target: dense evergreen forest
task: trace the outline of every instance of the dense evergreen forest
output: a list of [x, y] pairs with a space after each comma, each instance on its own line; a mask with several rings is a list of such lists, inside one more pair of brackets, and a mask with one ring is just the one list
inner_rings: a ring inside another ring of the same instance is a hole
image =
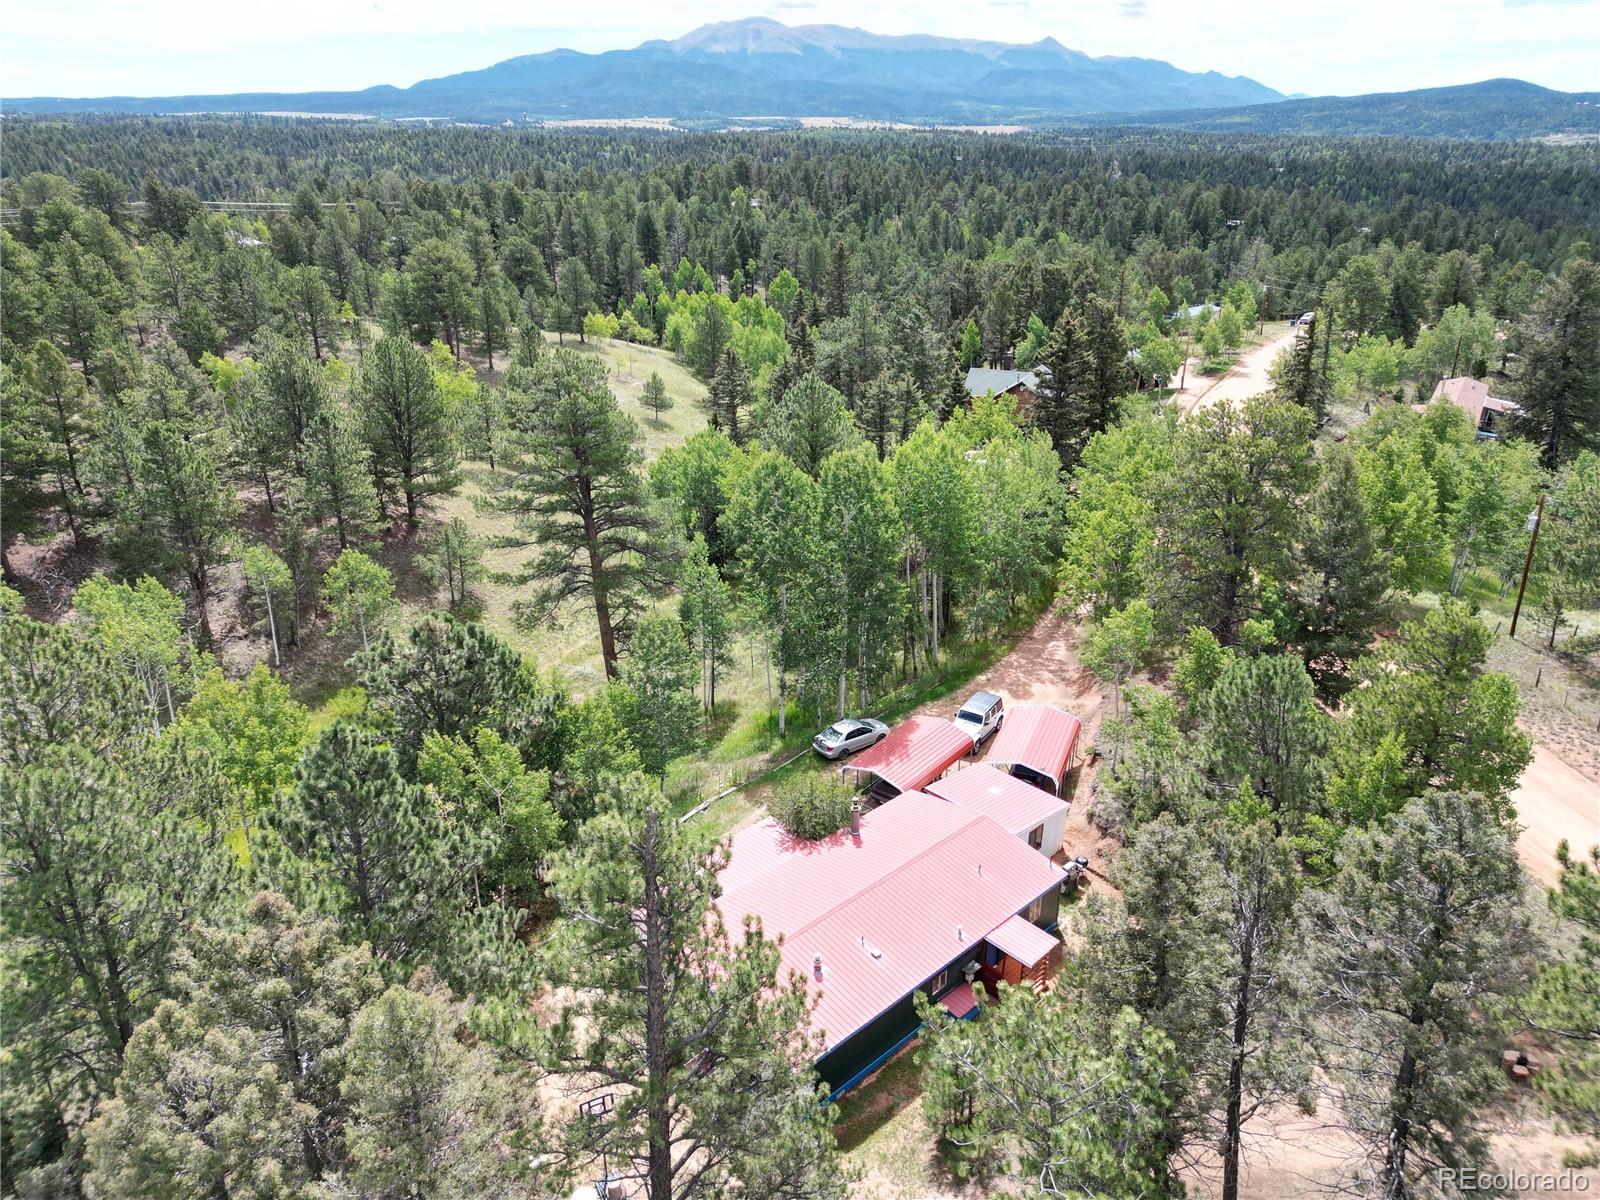
[[[1096, 735], [1095, 823], [1118, 841], [1117, 895], [1086, 902], [1058, 985], [1008, 993], [976, 1024], [927, 1013], [923, 1101], [951, 1164], [1055, 1193], [1175, 1197], [1202, 1147], [1235, 1198], [1256, 1113], [1324, 1093], [1326, 1118], [1358, 1146], [1347, 1183], [1372, 1195], [1413, 1196], [1436, 1168], [1480, 1166], [1500, 1040], [1532, 1025], [1563, 1050], [1540, 1095], [1564, 1119], [1600, 1137], [1600, 878], [1575, 846], [1547, 917], [1526, 899], [1510, 795], [1531, 754], [1513, 683], [1485, 666], [1491, 633], [1459, 595], [1516, 584], [1530, 508], [1543, 514], [1528, 610], [1549, 645], [1581, 653], [1593, 639], [1571, 619], [1600, 599], [1600, 148], [1105, 132], [1089, 136], [560, 134], [311, 121], [191, 119], [6, 120], [1, 335], [5, 590], [0, 591], [0, 844], [5, 1187], [25, 1197], [558, 1196], [606, 1169], [653, 1199], [849, 1195], [830, 1107], [816, 1103], [804, 994], [766, 938], [709, 920], [721, 850], [702, 824], [680, 821], [711, 759], [753, 774], [809, 738], [809, 719], [864, 712], [922, 681], [961, 683], [960, 666], [1051, 605], [1077, 614], [1083, 660], [1116, 704]], [[1185, 410], [1172, 384], [1228, 365], [1269, 323], [1306, 316], [1260, 397]], [[1486, 440], [1434, 385], [1470, 374], [1519, 405], [1503, 437]], [[513, 643], [557, 626], [576, 630], [599, 664], [583, 677]], [[967, 369], [1009, 363], [1038, 373], [1031, 402], [967, 393]], [[600, 1079], [616, 1105], [575, 1115], [567, 1101]]]

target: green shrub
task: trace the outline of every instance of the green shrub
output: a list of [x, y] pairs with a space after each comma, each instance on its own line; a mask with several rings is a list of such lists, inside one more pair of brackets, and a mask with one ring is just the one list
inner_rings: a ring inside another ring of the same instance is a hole
[[805, 840], [813, 840], [826, 837], [845, 827], [849, 822], [851, 805], [855, 797], [853, 790], [839, 780], [827, 774], [804, 773], [784, 782], [780, 787], [770, 806], [771, 813], [783, 828], [795, 837]]

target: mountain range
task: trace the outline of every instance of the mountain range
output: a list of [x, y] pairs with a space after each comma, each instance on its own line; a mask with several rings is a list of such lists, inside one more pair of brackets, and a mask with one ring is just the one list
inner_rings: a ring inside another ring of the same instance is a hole
[[763, 17], [705, 25], [676, 40], [651, 40], [631, 49], [589, 54], [563, 49], [512, 58], [486, 68], [422, 81], [406, 88], [383, 85], [356, 91], [96, 98], [33, 97], [2, 101], [6, 112], [139, 114], [262, 112], [511, 123], [655, 118], [684, 127], [792, 123], [809, 118], [940, 125], [1014, 125], [1131, 124], [1261, 132], [1349, 132], [1471, 137], [1519, 137], [1600, 131], [1600, 111], [1594, 96], [1558, 93], [1509, 79], [1461, 88], [1361, 97], [1294, 99], [1247, 77], [1187, 71], [1151, 58], [1091, 57], [1048, 38], [1026, 45], [919, 35], [886, 36], [834, 25], [788, 26]]

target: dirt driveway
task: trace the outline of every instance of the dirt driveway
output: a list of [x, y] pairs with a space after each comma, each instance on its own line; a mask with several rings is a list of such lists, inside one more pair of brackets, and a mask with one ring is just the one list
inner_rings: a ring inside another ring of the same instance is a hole
[[1195, 375], [1197, 360], [1190, 360], [1187, 386], [1172, 397], [1186, 416], [1198, 408], [1224, 403], [1234, 403], [1268, 390], [1271, 386], [1270, 368], [1281, 352], [1292, 345], [1298, 332], [1294, 327], [1245, 352], [1225, 374], [1215, 379]]
[[1536, 743], [1531, 762], [1512, 795], [1523, 830], [1518, 841], [1519, 854], [1529, 874], [1542, 883], [1553, 886], [1559, 875], [1555, 848], [1565, 839], [1576, 857], [1586, 854], [1591, 845], [1600, 844], [1600, 782], [1585, 774], [1552, 751]]
[[[1045, 614], [1005, 657], [971, 681], [964, 692], [938, 699], [919, 708], [914, 715], [952, 716], [962, 699], [973, 691], [988, 690], [1000, 695], [1008, 707], [1022, 702], [1052, 705], [1077, 716], [1083, 725], [1078, 744], [1078, 764], [1068, 778], [1070, 808], [1062, 845], [1067, 857], [1088, 856], [1094, 887], [1110, 887], [1103, 872], [1116, 843], [1090, 823], [1087, 814], [1095, 768], [1084, 761], [1082, 752], [1094, 742], [1110, 699], [1078, 657], [1075, 648], [1082, 629], [1072, 614], [1058, 607]], [[980, 762], [987, 754], [987, 746], [976, 758]]]

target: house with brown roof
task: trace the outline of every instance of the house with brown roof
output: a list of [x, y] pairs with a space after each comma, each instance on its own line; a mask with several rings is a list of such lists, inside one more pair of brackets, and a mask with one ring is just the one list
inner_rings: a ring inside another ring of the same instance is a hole
[[1430, 398], [1430, 403], [1443, 398], [1469, 414], [1478, 438], [1498, 438], [1503, 432], [1509, 416], [1519, 412], [1521, 408], [1512, 401], [1490, 395], [1487, 381], [1458, 376], [1441, 380]]

